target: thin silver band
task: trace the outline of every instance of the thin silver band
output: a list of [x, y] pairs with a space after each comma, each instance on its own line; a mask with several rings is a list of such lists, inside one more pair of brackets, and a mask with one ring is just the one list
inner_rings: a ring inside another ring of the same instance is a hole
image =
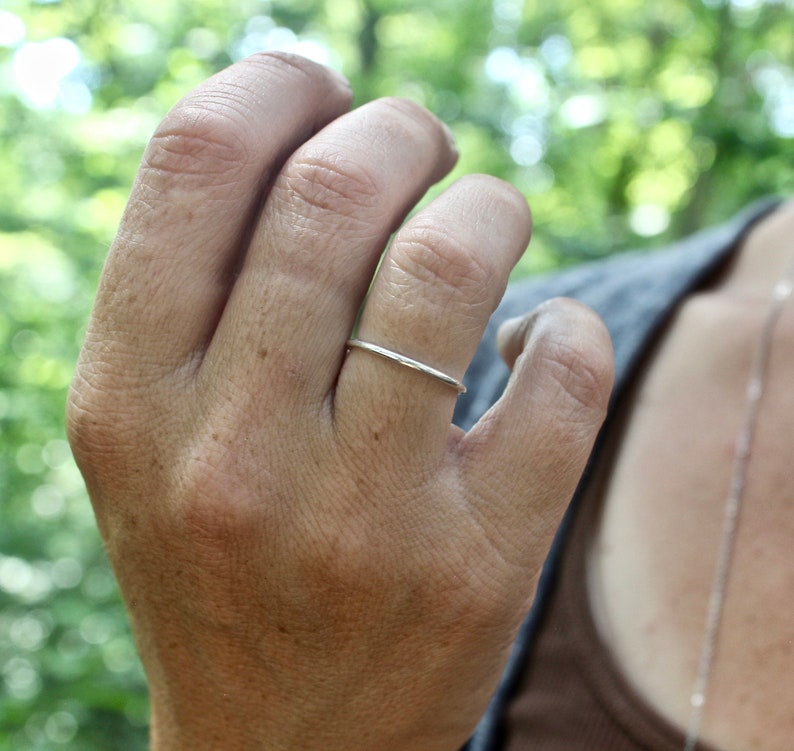
[[460, 394], [465, 393], [467, 389], [461, 382], [446, 374], [434, 368], [416, 360], [396, 352], [374, 344], [357, 339], [351, 339], [347, 341], [347, 348], [359, 348], [393, 361], [401, 365], [414, 369], [432, 377], [453, 388]]

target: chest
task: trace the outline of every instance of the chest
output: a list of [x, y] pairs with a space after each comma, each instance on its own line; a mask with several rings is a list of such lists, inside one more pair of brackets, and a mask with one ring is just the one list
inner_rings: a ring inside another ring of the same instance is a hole
[[[679, 725], [686, 725], [706, 623], [706, 613], [723, 532], [723, 519], [730, 486], [735, 446], [744, 415], [747, 379], [767, 308], [765, 300], [741, 300], [714, 292], [694, 297], [681, 308], [635, 385], [626, 417], [618, 427], [600, 522], [592, 537], [590, 594], [602, 634], [623, 672], [652, 706]], [[787, 309], [777, 328], [750, 458], [714, 668], [704, 711], [703, 735], [722, 749], [788, 750], [794, 729], [794, 585], [794, 311]]]

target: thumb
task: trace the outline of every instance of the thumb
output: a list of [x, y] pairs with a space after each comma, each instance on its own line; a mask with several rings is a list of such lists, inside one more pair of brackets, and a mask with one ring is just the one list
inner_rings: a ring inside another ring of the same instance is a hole
[[502, 397], [460, 442], [465, 454], [464, 471], [468, 487], [482, 505], [480, 517], [506, 548], [501, 552], [523, 568], [539, 570], [561, 518], [575, 490], [605, 416], [614, 375], [613, 354], [609, 333], [597, 315], [579, 302], [561, 298], [547, 302], [523, 318], [510, 320], [499, 330], [499, 350], [513, 372]]

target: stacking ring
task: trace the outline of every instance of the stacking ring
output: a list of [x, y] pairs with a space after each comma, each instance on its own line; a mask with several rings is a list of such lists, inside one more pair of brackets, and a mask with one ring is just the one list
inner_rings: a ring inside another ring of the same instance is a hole
[[459, 394], [466, 393], [466, 387], [458, 380], [434, 368], [414, 359], [372, 343], [353, 338], [347, 341], [347, 348], [358, 348], [372, 353], [428, 375], [455, 389]]

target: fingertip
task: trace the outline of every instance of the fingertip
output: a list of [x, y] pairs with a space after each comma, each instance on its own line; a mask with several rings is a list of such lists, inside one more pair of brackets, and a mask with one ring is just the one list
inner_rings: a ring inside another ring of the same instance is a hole
[[434, 178], [435, 181], [441, 180], [453, 169], [459, 158], [459, 152], [454, 135], [448, 125], [441, 120], [433, 113], [425, 107], [410, 99], [398, 96], [386, 96], [375, 101], [376, 105], [391, 108], [408, 121], [416, 123], [423, 133], [436, 132], [439, 144], [439, 153], [444, 153], [444, 159], [439, 160]]
[[493, 425], [499, 424], [498, 432], [515, 440], [534, 442], [542, 433], [543, 439], [561, 444], [587, 442], [593, 438], [605, 416], [614, 377], [614, 357], [610, 335], [598, 315], [582, 303], [566, 298], [555, 298], [542, 304], [523, 317], [510, 319], [503, 324], [496, 337], [500, 353], [513, 372], [505, 393], [489, 413], [487, 434], [493, 436]]
[[263, 50], [252, 54], [246, 58], [245, 62], [262, 65], [270, 69], [282, 67], [293, 75], [296, 71], [299, 75], [314, 79], [319, 74], [334, 82], [344, 91], [352, 91], [352, 87], [348, 79], [340, 72], [330, 66], [316, 62], [298, 54], [275, 50]]
[[521, 235], [515, 246], [518, 252], [513, 263], [517, 263], [528, 247], [533, 232], [533, 219], [531, 210], [526, 196], [513, 185], [503, 180], [486, 175], [479, 175], [479, 179], [492, 183], [492, 188], [489, 193], [491, 199], [495, 204], [493, 216], [505, 216], [511, 213], [514, 226], [520, 228]]
[[520, 340], [512, 339], [515, 347], [520, 341], [522, 348], [515, 360], [514, 368], [520, 381], [533, 392], [535, 405], [545, 405], [539, 410], [554, 426], [567, 425], [575, 432], [580, 431], [583, 436], [594, 436], [604, 418], [614, 380], [614, 353], [609, 333], [599, 316], [586, 305], [568, 298], [555, 298], [541, 305], [519, 326]]
[[[480, 489], [486, 505], [496, 517], [501, 513], [520, 530], [526, 527], [527, 519], [535, 520], [534, 533], [540, 528], [551, 530], [555, 528], [575, 489], [606, 414], [614, 373], [611, 341], [605, 326], [594, 312], [580, 303], [567, 299], [554, 299], [540, 306], [526, 316], [506, 322], [501, 333], [500, 349], [507, 360], [513, 363], [513, 373], [502, 396], [460, 442], [460, 455], [465, 457], [467, 479]], [[512, 504], [502, 502], [506, 498], [520, 499]]]
[[[297, 54], [274, 50], [255, 52], [218, 76], [235, 79], [238, 85], [249, 88], [253, 95], [260, 90], [267, 91], [275, 85], [281, 85], [298, 94], [305, 91], [319, 112], [325, 113], [315, 122], [313, 132], [351, 109], [354, 96], [351, 83], [343, 74], [330, 66], [319, 63]], [[235, 76], [232, 71], [235, 67], [244, 72], [239, 76]]]
[[[567, 330], [566, 338], [574, 333], [580, 346], [588, 344], [592, 345], [592, 353], [588, 350], [587, 359], [604, 359], [606, 380], [610, 382], [613, 376], [612, 360], [614, 356], [611, 339], [608, 331], [598, 315], [590, 308], [577, 300], [566, 298], [554, 298], [543, 303], [525, 315], [507, 319], [497, 329], [497, 347], [501, 356], [509, 368], [513, 369], [518, 358], [528, 346], [537, 325], [542, 321], [545, 329], [538, 333], [558, 336], [560, 332]], [[606, 353], [606, 358], [597, 358], [597, 353]]]
[[532, 213], [526, 196], [512, 184], [500, 178], [485, 173], [476, 173], [463, 176], [457, 182], [464, 184], [471, 182], [476, 183], [483, 200], [498, 202], [500, 211], [495, 216], [501, 216], [506, 211], [512, 214], [515, 221], [525, 226], [527, 234], [527, 243], [531, 234], [532, 222]]
[[352, 85], [348, 78], [340, 71], [329, 66], [324, 66], [327, 75], [329, 75], [337, 84], [341, 88], [345, 91], [352, 93]]

